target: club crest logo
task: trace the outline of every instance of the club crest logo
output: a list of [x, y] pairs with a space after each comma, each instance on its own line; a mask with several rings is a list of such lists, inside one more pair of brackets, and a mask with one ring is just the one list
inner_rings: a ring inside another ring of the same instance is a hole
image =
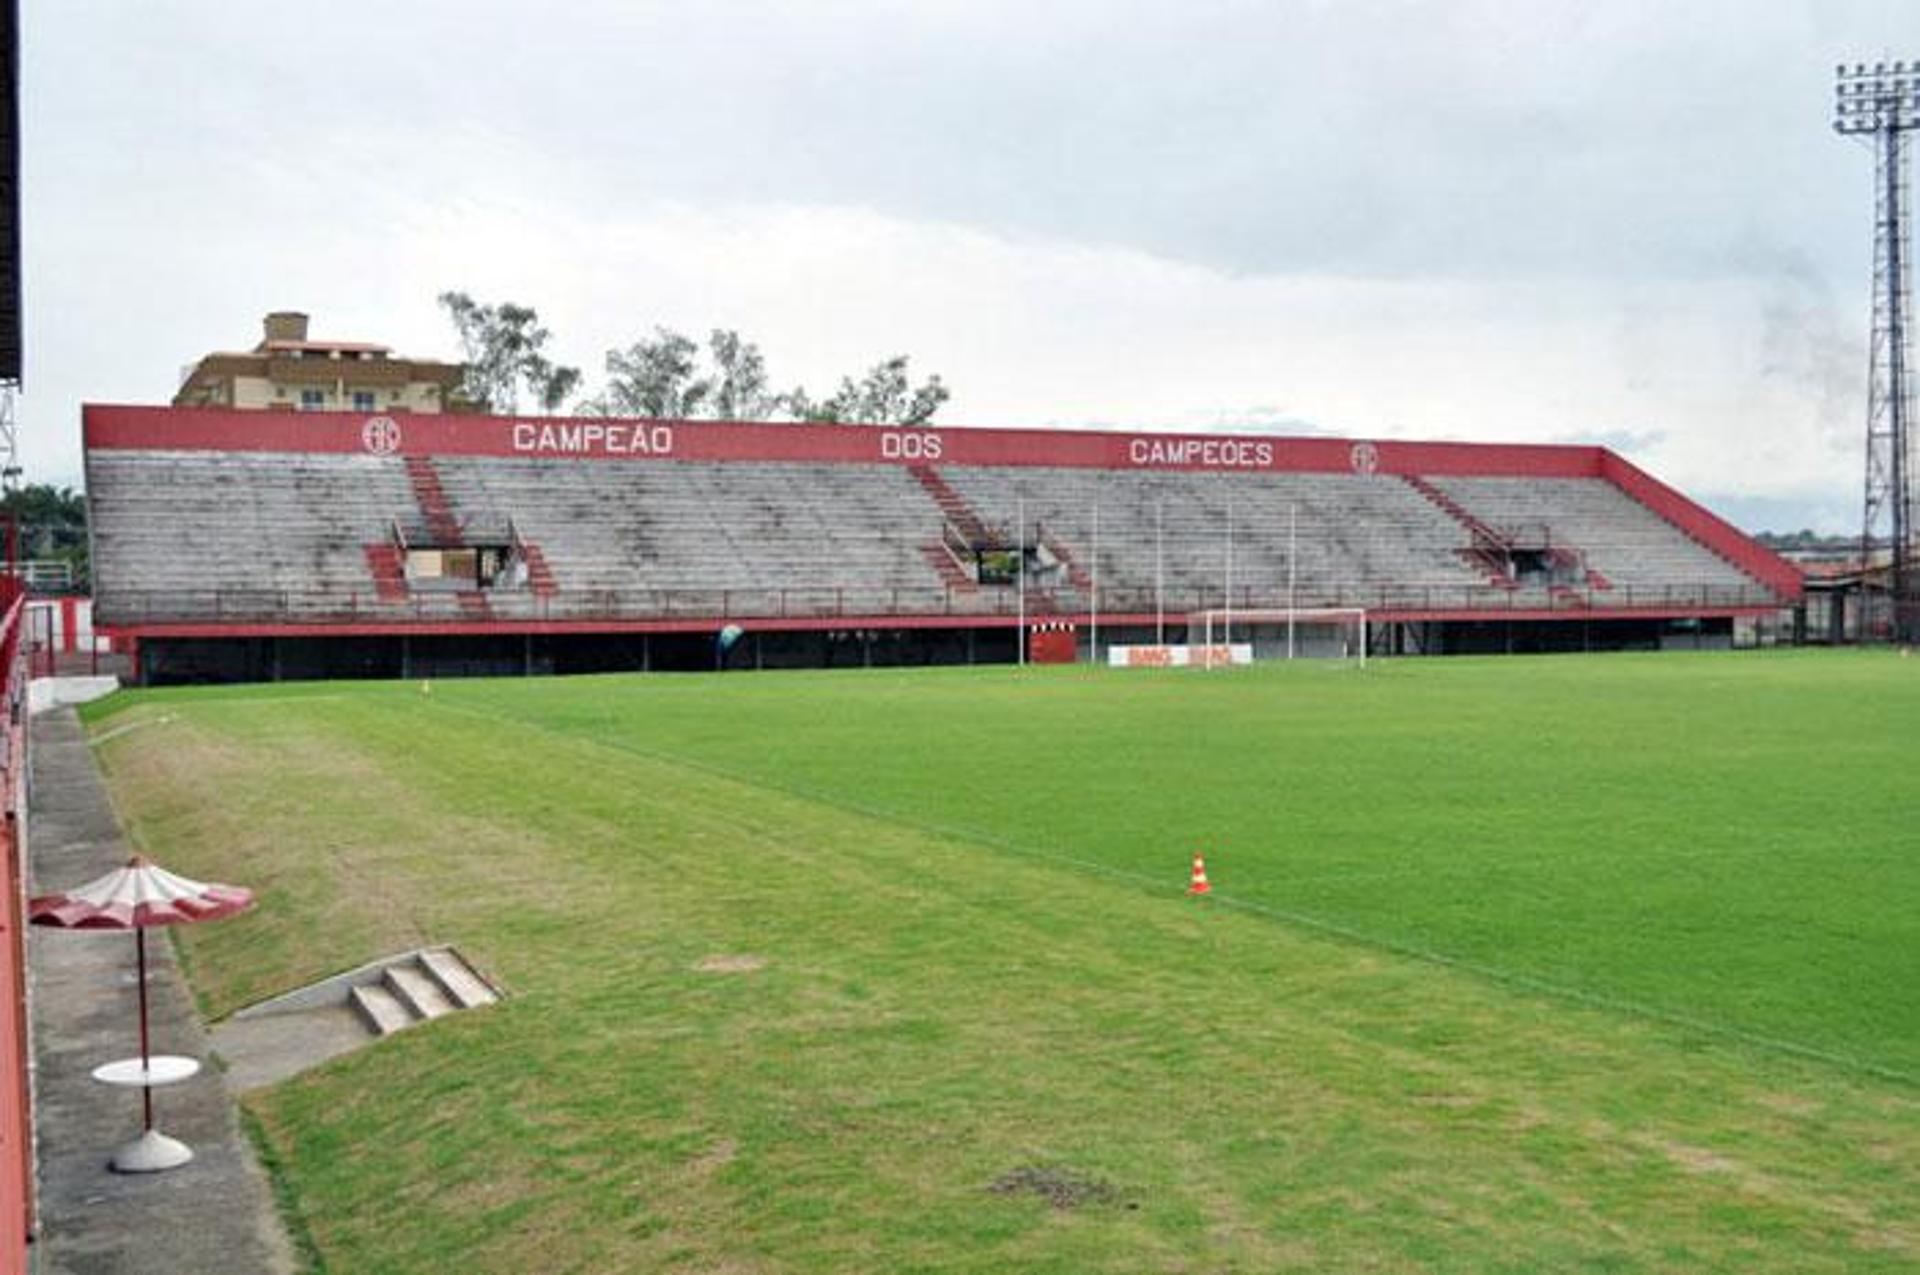
[[1371, 476], [1377, 471], [1379, 463], [1379, 455], [1377, 447], [1373, 443], [1364, 441], [1353, 444], [1350, 454], [1350, 466], [1355, 473], [1365, 476]]
[[364, 449], [373, 455], [384, 456], [395, 454], [401, 443], [401, 431], [399, 425], [390, 417], [380, 416], [371, 418], [364, 424], [361, 435]]

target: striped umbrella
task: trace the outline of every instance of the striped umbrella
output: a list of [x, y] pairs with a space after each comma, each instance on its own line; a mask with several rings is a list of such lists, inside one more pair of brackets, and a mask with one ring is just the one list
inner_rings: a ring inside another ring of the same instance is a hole
[[124, 866], [72, 890], [34, 897], [29, 904], [29, 918], [34, 924], [73, 929], [134, 929], [220, 919], [248, 908], [254, 899], [246, 888], [200, 882], [172, 873], [137, 854]]
[[[33, 897], [29, 902], [28, 917], [32, 924], [69, 929], [130, 929], [135, 934], [138, 974], [141, 1075], [151, 1072], [146, 958], [144, 936], [145, 928], [219, 919], [243, 911], [253, 903], [252, 892], [244, 888], [196, 881], [170, 872], [137, 855], [124, 866], [72, 890]], [[154, 1136], [151, 1086], [142, 1086], [146, 1136]]]

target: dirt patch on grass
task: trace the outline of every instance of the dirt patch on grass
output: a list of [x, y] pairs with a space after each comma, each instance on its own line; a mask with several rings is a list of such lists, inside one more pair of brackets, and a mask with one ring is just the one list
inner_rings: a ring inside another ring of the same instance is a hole
[[737, 1158], [739, 1151], [739, 1144], [732, 1138], [722, 1138], [703, 1150], [689, 1161], [689, 1168], [700, 1174], [708, 1174], [730, 1163]]
[[700, 972], [711, 973], [744, 973], [759, 970], [767, 964], [766, 958], [751, 954], [712, 954], [702, 959], [693, 967]]
[[1090, 1205], [1112, 1204], [1120, 1200], [1117, 1190], [1104, 1181], [1063, 1168], [1038, 1166], [1026, 1166], [1012, 1170], [988, 1186], [989, 1193], [1006, 1196], [1032, 1194], [1044, 1199], [1056, 1210], [1068, 1210]]
[[490, 1172], [485, 1175], [459, 1182], [435, 1187], [432, 1192], [436, 1202], [452, 1216], [482, 1215], [508, 1206], [533, 1194], [539, 1186], [536, 1182], [518, 1172]]
[[1856, 1232], [1853, 1238], [1855, 1246], [1864, 1250], [1888, 1252], [1910, 1255], [1915, 1251], [1916, 1245], [1912, 1232], [1888, 1226], [1862, 1229]]
[[1793, 1116], [1808, 1116], [1818, 1113], [1822, 1108], [1822, 1104], [1816, 1101], [1799, 1095], [1788, 1093], [1762, 1093], [1758, 1099], [1761, 1105], [1771, 1110]]
[[1690, 1171], [1698, 1173], [1731, 1173], [1740, 1167], [1735, 1162], [1706, 1149], [1677, 1142], [1665, 1141], [1660, 1144], [1660, 1149], [1676, 1164]]

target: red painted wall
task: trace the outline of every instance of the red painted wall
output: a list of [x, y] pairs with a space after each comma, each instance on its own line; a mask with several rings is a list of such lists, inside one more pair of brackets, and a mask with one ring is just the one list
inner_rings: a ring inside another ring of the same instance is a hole
[[1201, 470], [1253, 472], [1352, 472], [1589, 477], [1599, 474], [1600, 449], [1586, 446], [1550, 446], [964, 428], [935, 428], [463, 416], [370, 416], [338, 413], [275, 414], [229, 410], [90, 405], [83, 408], [83, 433], [88, 450], [170, 449], [305, 453], [551, 457], [618, 462], [747, 460], [796, 462]]
[[25, 673], [21, 659], [21, 630], [25, 609], [23, 592], [15, 578], [0, 575], [0, 607], [4, 607], [4, 620], [0, 620], [0, 694], [8, 705], [21, 700], [18, 716], [7, 714], [0, 759], [0, 871], [4, 871], [4, 899], [0, 899], [0, 994], [6, 998], [0, 1011], [0, 1275], [27, 1270], [27, 1239], [32, 1227], [32, 1181], [31, 1098], [29, 1086], [24, 902], [26, 874], [26, 750]]
[[1028, 650], [1028, 661], [1037, 664], [1070, 664], [1075, 662], [1077, 653], [1076, 633], [1070, 629], [1047, 629], [1043, 630], [1032, 630], [1029, 635]]

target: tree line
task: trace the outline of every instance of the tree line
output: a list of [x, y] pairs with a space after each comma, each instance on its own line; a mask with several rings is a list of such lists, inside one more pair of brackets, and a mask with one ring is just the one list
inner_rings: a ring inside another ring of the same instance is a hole
[[89, 546], [85, 495], [69, 487], [29, 483], [0, 497], [0, 512], [14, 517], [18, 530], [18, 553], [21, 560], [62, 561], [68, 563], [76, 587], [84, 587], [89, 577]]
[[551, 336], [533, 308], [512, 303], [482, 304], [465, 292], [449, 291], [437, 298], [457, 332], [465, 359], [464, 394], [478, 410], [495, 414], [520, 414], [524, 402], [535, 412], [552, 414], [570, 406], [575, 415], [906, 425], [926, 424], [951, 395], [937, 374], [914, 385], [907, 354], [884, 358], [857, 376], [844, 376], [833, 392], [818, 398], [802, 387], [776, 389], [759, 346], [732, 329], [712, 329], [705, 344], [663, 325], [627, 346], [606, 351], [604, 384], [597, 393], [583, 394], [581, 369], [556, 364], [546, 353]]

